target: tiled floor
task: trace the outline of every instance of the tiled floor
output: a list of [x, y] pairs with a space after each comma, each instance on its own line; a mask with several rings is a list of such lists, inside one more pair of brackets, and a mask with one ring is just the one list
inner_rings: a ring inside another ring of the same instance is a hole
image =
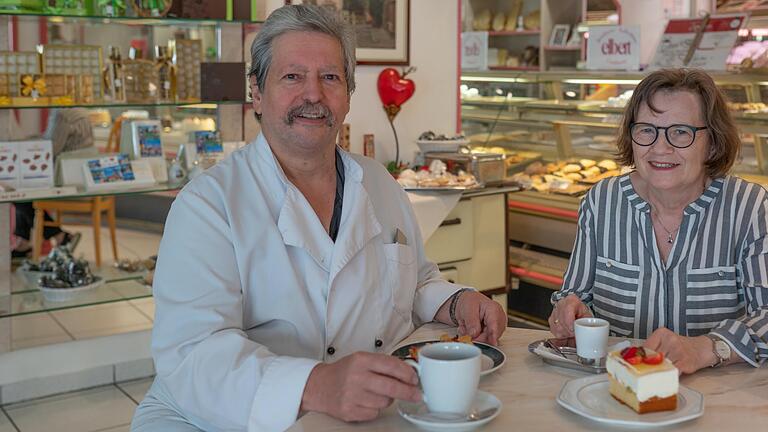
[[143, 398], [153, 380], [149, 378], [105, 386], [4, 406], [0, 415], [0, 432], [46, 432], [50, 431], [65, 432], [127, 432], [130, 428], [130, 422], [136, 407]]
[[[89, 389], [0, 407], [0, 432], [128, 432], [133, 412], [152, 383], [152, 379], [143, 379]], [[141, 299], [80, 308], [20, 316], [12, 318], [12, 346], [14, 350], [42, 345], [151, 328], [154, 315], [154, 304], [151, 298]], [[144, 259], [157, 253], [161, 235], [156, 234], [117, 229], [119, 258]], [[66, 231], [82, 233], [82, 237], [75, 254], [94, 262], [93, 230], [88, 226], [66, 226]], [[102, 265], [112, 265], [113, 261], [108, 229], [103, 229], [101, 233]]]

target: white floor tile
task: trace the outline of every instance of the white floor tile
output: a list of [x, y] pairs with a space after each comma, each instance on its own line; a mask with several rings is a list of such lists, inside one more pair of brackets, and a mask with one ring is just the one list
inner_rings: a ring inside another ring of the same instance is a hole
[[11, 318], [12, 336], [12, 349], [18, 349], [73, 340], [58, 323], [47, 313], [34, 314], [19, 316]]
[[119, 389], [111, 385], [94, 389], [32, 401], [6, 407], [7, 413], [20, 430], [24, 432], [50, 431], [65, 432], [90, 432], [129, 424], [136, 406], [131, 399], [124, 395]]
[[77, 339], [80, 339], [150, 329], [153, 322], [131, 305], [125, 302], [119, 302], [88, 307], [63, 310], [51, 312], [57, 321], [72, 335]]
[[116, 384], [127, 393], [134, 400], [139, 403], [144, 399], [145, 395], [151, 386], [155, 378], [148, 378], [144, 379], [119, 383]]
[[132, 300], [128, 301], [132, 304], [137, 308], [146, 316], [150, 319], [154, 320], [155, 307], [154, 303], [154, 299], [150, 297], [151, 298], [147, 298]]
[[17, 431], [9, 420], [1, 410], [0, 412], [0, 432], [17, 432]]

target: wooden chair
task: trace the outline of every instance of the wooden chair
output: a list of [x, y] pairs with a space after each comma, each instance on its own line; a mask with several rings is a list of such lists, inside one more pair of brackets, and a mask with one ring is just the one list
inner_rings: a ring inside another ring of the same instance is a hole
[[[100, 234], [102, 213], [106, 213], [112, 248], [113, 257], [116, 262], [118, 257], [116, 238], [116, 221], [114, 196], [65, 200], [35, 201], [33, 205], [35, 212], [33, 244], [33, 259], [39, 259], [43, 240], [43, 230], [45, 226], [61, 226], [63, 214], [68, 213], [90, 214], [93, 231], [95, 251], [95, 260], [96, 266], [101, 266], [101, 243]], [[44, 214], [47, 211], [52, 214], [53, 222], [45, 221]]]
[[[77, 199], [38, 201], [32, 202], [35, 213], [33, 243], [33, 259], [38, 260], [41, 254], [43, 239], [43, 230], [45, 226], [56, 226], [61, 227], [64, 213], [71, 213], [90, 214], [93, 229], [95, 252], [95, 262], [97, 266], [101, 266], [101, 247], [100, 234], [102, 213], [106, 213], [114, 260], [118, 261], [118, 256], [116, 240], [116, 229], [115, 200], [113, 196], [106, 197], [96, 197]], [[120, 146], [120, 136], [123, 117], [119, 117], [114, 122], [111, 129], [106, 149], [106, 153], [118, 151]], [[53, 222], [46, 222], [43, 214], [47, 211], [52, 214]]]

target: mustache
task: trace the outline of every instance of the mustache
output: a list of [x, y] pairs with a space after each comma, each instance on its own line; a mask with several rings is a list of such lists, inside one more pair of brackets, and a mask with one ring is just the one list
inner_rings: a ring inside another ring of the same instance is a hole
[[316, 116], [325, 118], [326, 122], [326, 126], [331, 127], [335, 126], [335, 119], [333, 114], [327, 106], [321, 103], [316, 103], [304, 102], [304, 103], [289, 110], [286, 116], [285, 121], [287, 125], [292, 125], [297, 117], [302, 116]]

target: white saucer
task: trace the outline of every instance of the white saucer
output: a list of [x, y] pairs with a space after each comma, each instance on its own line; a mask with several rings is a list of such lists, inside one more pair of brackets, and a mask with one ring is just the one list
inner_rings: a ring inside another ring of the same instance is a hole
[[559, 404], [570, 411], [595, 421], [612, 425], [642, 427], [653, 427], [670, 425], [690, 420], [703, 415], [704, 409], [703, 397], [700, 393], [681, 385], [679, 387], [677, 409], [673, 411], [665, 411], [642, 414], [638, 414], [633, 410], [614, 399], [609, 392], [608, 374], [584, 377], [566, 382], [557, 398]]
[[424, 417], [428, 412], [426, 405], [422, 402], [418, 403], [414, 403], [402, 401], [398, 402], [398, 413], [405, 419], [423, 429], [429, 431], [450, 431], [455, 432], [470, 431], [491, 421], [498, 416], [502, 408], [502, 404], [500, 400], [490, 393], [478, 390], [472, 404], [470, 412], [478, 412], [490, 409], [494, 409], [494, 413], [486, 417], [478, 420], [456, 421], [442, 421]]

